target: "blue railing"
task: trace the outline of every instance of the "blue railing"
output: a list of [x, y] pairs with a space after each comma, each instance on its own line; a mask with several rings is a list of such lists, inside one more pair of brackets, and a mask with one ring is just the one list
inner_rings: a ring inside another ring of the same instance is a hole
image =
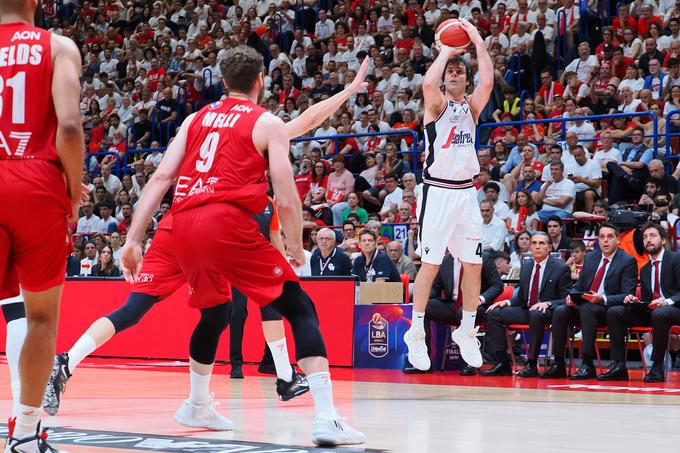
[[86, 157], [85, 165], [87, 170], [92, 174], [96, 174], [96, 172], [90, 171], [90, 162], [92, 158], [99, 160], [97, 156], [114, 156], [115, 158], [113, 162], [115, 165], [112, 169], [112, 173], [120, 177], [121, 175], [121, 168], [120, 157], [117, 152], [109, 151], [104, 151], [102, 152], [88, 153]]
[[334, 155], [336, 155], [339, 150], [339, 143], [341, 139], [348, 138], [370, 137], [377, 136], [402, 135], [412, 135], [413, 141], [411, 151], [407, 153], [412, 155], [412, 171], [415, 172], [418, 164], [418, 155], [419, 151], [418, 147], [419, 139], [417, 132], [410, 129], [398, 129], [388, 131], [367, 133], [343, 134], [330, 136], [312, 137], [300, 137], [292, 139], [291, 142], [318, 141], [320, 142], [332, 140], [334, 141]]
[[[517, 121], [494, 123], [487, 123], [481, 124], [477, 127], [476, 138], [477, 148], [493, 148], [493, 145], [479, 144], [480, 131], [482, 128], [510, 126], [521, 126], [533, 124], [550, 123], [561, 123], [561, 137], [564, 139], [566, 131], [565, 123], [574, 121], [574, 117], [568, 118], [555, 118], [532, 120]], [[605, 115], [594, 115], [575, 118], [579, 120], [600, 120], [610, 118], [650, 116], [652, 119], [654, 127], [654, 134], [648, 136], [653, 138], [653, 149], [656, 156], [658, 149], [658, 118], [654, 113], [648, 112], [632, 112], [630, 113], [621, 113]], [[578, 141], [597, 141], [597, 139], [584, 139]], [[543, 142], [537, 142], [533, 144], [543, 144]]]

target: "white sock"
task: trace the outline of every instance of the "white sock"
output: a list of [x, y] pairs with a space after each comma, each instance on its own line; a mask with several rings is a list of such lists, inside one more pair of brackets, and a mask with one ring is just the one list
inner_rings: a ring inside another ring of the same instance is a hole
[[203, 375], [197, 373], [190, 369], [190, 396], [189, 398], [190, 402], [196, 405], [204, 405], [210, 402], [209, 386], [211, 378], [211, 374]]
[[424, 332], [424, 321], [425, 313], [423, 312], [418, 312], [414, 310], [412, 316], [412, 324], [411, 328], [417, 331]]
[[18, 416], [20, 400], [20, 380], [18, 364], [21, 351], [26, 336], [27, 328], [26, 318], [20, 318], [7, 323], [6, 342], [6, 355], [10, 372], [11, 389], [13, 400], [13, 409], [12, 416]]
[[74, 369], [78, 366], [81, 361], [97, 349], [96, 342], [90, 335], [83, 334], [68, 352], [69, 358], [68, 368], [70, 373], [73, 373]]
[[286, 338], [284, 337], [281, 339], [267, 343], [272, 355], [278, 378], [291, 383], [293, 376], [292, 369], [289, 358], [287, 349]]
[[471, 331], [475, 328], [476, 310], [471, 312], [463, 310], [460, 328], [463, 332], [467, 332]]
[[315, 409], [315, 416], [322, 417], [332, 417], [336, 414], [333, 402], [332, 384], [329, 372], [317, 372], [307, 376], [308, 383], [313, 397]]
[[36, 435], [41, 408], [28, 406], [27, 405], [19, 404], [19, 412], [16, 419], [16, 424], [13, 435], [14, 438], [21, 439]]

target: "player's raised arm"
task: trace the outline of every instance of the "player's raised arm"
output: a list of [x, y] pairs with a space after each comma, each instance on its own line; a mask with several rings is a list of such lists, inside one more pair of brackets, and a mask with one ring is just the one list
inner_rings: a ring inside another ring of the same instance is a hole
[[268, 151], [270, 177], [275, 196], [279, 219], [288, 245], [288, 254], [296, 261], [297, 265], [304, 265], [305, 259], [302, 244], [302, 215], [300, 199], [295, 185], [292, 168], [288, 159], [290, 145], [288, 132], [284, 124], [278, 117], [265, 113], [258, 120], [253, 130], [253, 140], [257, 148]]
[[441, 89], [442, 83], [442, 79], [448, 60], [461, 52], [452, 47], [441, 45], [439, 50], [439, 54], [428, 70], [423, 78], [423, 93], [425, 112], [425, 123], [435, 120], [446, 106], [446, 98]]
[[478, 72], [480, 76], [480, 82], [475, 88], [469, 102], [474, 112], [475, 122], [477, 122], [481, 113], [487, 104], [494, 84], [494, 72], [493, 63], [487, 50], [483, 39], [475, 26], [465, 19], [459, 19], [475, 47], [477, 56], [478, 68]]
[[368, 67], [369, 59], [367, 56], [363, 62], [353, 82], [342, 91], [327, 99], [313, 105], [297, 117], [289, 122], [285, 124], [290, 139], [304, 135], [313, 128], [321, 124], [325, 118], [331, 115], [347, 101], [351, 95], [360, 91], [368, 85], [364, 81]]
[[79, 79], [81, 67], [81, 58], [78, 49], [72, 40], [60, 36], [52, 35], [53, 63], [53, 75], [51, 91], [56, 115], [58, 122], [56, 137], [56, 147], [58, 156], [64, 171], [72, 208], [71, 218], [77, 220], [81, 197], [81, 179], [84, 160], [85, 145], [79, 103], [81, 89]]
[[159, 205], [162, 198], [174, 182], [186, 152], [187, 130], [195, 115], [193, 114], [185, 119], [175, 137], [168, 147], [160, 164], [146, 185], [138, 203], [133, 218], [120, 259], [121, 267], [125, 276], [128, 281], [133, 281], [141, 268], [141, 240], [152, 215]]

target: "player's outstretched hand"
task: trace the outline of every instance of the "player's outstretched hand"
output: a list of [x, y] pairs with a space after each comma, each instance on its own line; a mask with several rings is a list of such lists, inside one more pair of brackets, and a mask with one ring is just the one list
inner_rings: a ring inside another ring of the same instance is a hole
[[139, 280], [137, 278], [142, 266], [142, 252], [140, 244], [126, 243], [122, 249], [120, 261], [121, 268], [127, 282], [130, 283], [135, 283]]
[[369, 58], [370, 57], [366, 56], [363, 61], [360, 68], [355, 77], [349, 88], [353, 92], [351, 93], [356, 93], [367, 87], [368, 83], [364, 81], [367, 71], [369, 62]]
[[286, 248], [286, 254], [290, 257], [291, 261], [291, 266], [295, 267], [299, 267], [303, 266], [306, 262], [306, 257], [303, 249], [301, 245], [292, 246], [288, 245]]
[[473, 44], [483, 44], [484, 42], [477, 28], [470, 22], [464, 18], [460, 18], [458, 19], [462, 26], [465, 30], [470, 38]]

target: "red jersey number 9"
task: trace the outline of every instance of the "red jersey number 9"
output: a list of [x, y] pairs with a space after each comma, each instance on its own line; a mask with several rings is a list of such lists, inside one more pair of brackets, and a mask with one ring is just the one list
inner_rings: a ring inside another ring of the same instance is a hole
[[206, 137], [200, 148], [200, 159], [197, 159], [196, 164], [196, 170], [199, 172], [205, 173], [210, 170], [214, 162], [214, 158], [220, 138], [219, 132], [211, 132]]

